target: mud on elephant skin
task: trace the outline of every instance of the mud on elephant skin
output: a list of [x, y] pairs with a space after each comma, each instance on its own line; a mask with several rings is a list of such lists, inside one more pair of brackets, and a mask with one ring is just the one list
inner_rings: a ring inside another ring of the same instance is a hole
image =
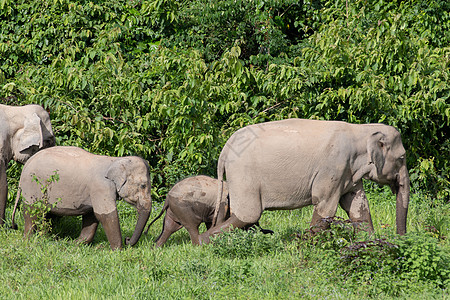
[[[120, 249], [122, 245], [122, 237], [119, 222], [116, 200], [120, 198], [137, 208], [138, 218], [134, 232], [131, 238], [126, 238], [126, 244], [133, 245], [137, 243], [148, 220], [151, 210], [151, 184], [148, 163], [142, 158], [133, 156], [123, 157], [112, 157], [93, 154], [77, 147], [57, 146], [40, 151], [28, 160], [23, 169], [19, 184], [24, 200], [24, 216], [25, 224], [24, 232], [25, 236], [34, 231], [33, 217], [27, 213], [30, 206], [42, 197], [41, 189], [33, 179], [35, 176], [41, 180], [45, 180], [56, 172], [60, 179], [52, 183], [48, 190], [48, 201], [52, 207], [49, 213], [59, 216], [69, 216], [82, 215], [82, 229], [78, 240], [89, 244], [93, 239], [99, 223], [101, 223], [112, 249]], [[16, 202], [19, 200], [19, 193]]]
[[[258, 221], [264, 210], [278, 210], [295, 209], [310, 205], [314, 206], [311, 228], [321, 229], [321, 219], [335, 216], [338, 204], [342, 207], [353, 222], [366, 222], [370, 231], [374, 231], [367, 199], [363, 188], [362, 179], [368, 179], [383, 185], [389, 185], [396, 196], [396, 221], [398, 234], [405, 234], [410, 189], [410, 185], [404, 149], [400, 134], [395, 128], [382, 124], [354, 124], [338, 121], [327, 121], [296, 119], [283, 120], [252, 125], [240, 129], [229, 138], [221, 152], [218, 163], [218, 174], [219, 186], [225, 172], [226, 174], [232, 214], [228, 220], [211, 228], [200, 236], [200, 243], [209, 243], [209, 237], [232, 227], [242, 227]], [[218, 207], [226, 200], [221, 198], [219, 192], [216, 207]]]
[[[159, 215], [149, 224], [145, 233], [146, 234], [152, 224], [166, 212], [163, 222], [163, 227], [161, 233], [156, 240], [156, 246], [159, 247], [163, 245], [173, 233], [185, 227], [189, 233], [193, 245], [198, 244], [199, 231], [198, 229], [201, 223], [205, 223], [208, 230], [211, 226], [215, 210], [218, 188], [218, 183], [217, 179], [202, 175], [189, 177], [182, 180], [173, 186], [167, 195], [164, 206]], [[222, 203], [220, 209], [220, 219], [224, 219], [228, 217], [228, 203]], [[227, 198], [227, 189], [226, 184], [222, 192], [224, 198]], [[265, 229], [260, 229], [264, 233], [273, 233], [273, 231]], [[251, 224], [248, 228], [254, 225], [259, 227], [259, 224]]]
[[4, 225], [5, 212], [8, 192], [6, 171], [9, 161], [13, 160], [23, 164], [34, 154], [39, 150], [56, 145], [48, 112], [42, 107], [38, 105], [12, 106], [0, 104], [0, 225]]

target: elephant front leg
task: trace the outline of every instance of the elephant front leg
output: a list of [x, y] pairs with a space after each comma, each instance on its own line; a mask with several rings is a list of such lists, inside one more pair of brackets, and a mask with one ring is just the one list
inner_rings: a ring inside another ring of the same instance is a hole
[[346, 212], [348, 216], [352, 222], [360, 223], [365, 222], [368, 226], [368, 231], [372, 233], [374, 230], [369, 208], [369, 204], [365, 193], [361, 182], [355, 190], [346, 194], [341, 197], [339, 204]]
[[94, 238], [99, 222], [95, 216], [96, 215], [92, 212], [89, 213], [82, 216], [82, 229], [80, 235], [77, 240], [77, 242], [85, 243], [88, 244], [92, 242]]
[[310, 229], [314, 233], [324, 230], [329, 228], [329, 223], [322, 220], [323, 219], [336, 216], [337, 206], [340, 198], [338, 190], [332, 194], [326, 193], [317, 193], [314, 195], [321, 195], [319, 196], [313, 196], [313, 203], [314, 207], [312, 219], [310, 225]]
[[122, 237], [119, 222], [118, 212], [116, 208], [114, 211], [108, 214], [99, 214], [95, 213], [95, 216], [102, 225], [109, 242], [112, 250], [121, 249], [122, 247]]

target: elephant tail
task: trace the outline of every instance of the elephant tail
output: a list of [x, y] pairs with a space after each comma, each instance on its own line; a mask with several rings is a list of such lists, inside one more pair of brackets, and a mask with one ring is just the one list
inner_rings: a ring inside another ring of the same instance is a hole
[[144, 233], [146, 236], [147, 234], [149, 229], [152, 224], [161, 217], [164, 212], [168, 209], [169, 205], [168, 206], [168, 201], [166, 201], [164, 205], [164, 206], [159, 214], [155, 219], [151, 221]]
[[218, 190], [216, 204], [213, 218], [212, 227], [216, 226], [219, 212], [223, 198], [223, 189], [224, 184], [223, 175], [225, 171], [225, 161], [224, 157], [226, 156], [226, 152], [227, 148], [225, 147], [224, 147], [218, 161], [217, 171], [218, 179]]
[[15, 230], [18, 228], [16, 223], [15, 222], [15, 214], [17, 207], [18, 203], [20, 199], [21, 192], [21, 188], [19, 186], [18, 188], [16, 198], [12, 214], [11, 228]]

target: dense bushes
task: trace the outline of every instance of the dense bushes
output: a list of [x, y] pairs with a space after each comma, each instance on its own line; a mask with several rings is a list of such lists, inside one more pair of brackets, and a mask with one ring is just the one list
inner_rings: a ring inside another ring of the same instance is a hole
[[420, 293], [424, 286], [446, 288], [450, 282], [450, 274], [449, 267], [450, 257], [445, 243], [439, 243], [439, 239], [427, 232], [417, 232], [403, 236], [388, 237], [384, 236], [373, 239], [367, 239], [367, 233], [355, 230], [349, 219], [345, 221], [338, 218], [330, 219], [330, 229], [312, 235], [308, 233], [299, 234], [299, 250], [308, 261], [319, 261], [323, 275], [338, 282], [345, 281], [347, 285], [357, 289], [363, 287], [370, 296], [377, 296], [381, 292], [391, 296], [397, 296], [404, 290], [409, 290], [412, 286]]
[[[432, 0], [393, 2], [380, 0], [366, 1], [238, 1], [230, 0], [215, 2], [200, 0], [183, 1], [165, 0], [143, 1], [81, 1], [59, 0], [42, 2], [2, 0], [0, 6], [0, 97], [16, 96], [18, 104], [38, 102], [50, 110], [59, 144], [77, 145], [96, 153], [115, 155], [138, 154], [151, 162], [155, 196], [162, 196], [171, 185], [184, 176], [202, 173], [214, 175], [216, 161], [221, 147], [234, 130], [247, 124], [292, 117], [345, 120], [356, 123], [382, 122], [396, 126], [401, 131], [408, 153], [408, 163], [414, 190], [426, 192], [441, 201], [448, 200], [450, 167], [448, 163], [450, 111], [449, 95], [450, 19], [447, 1]], [[16, 166], [8, 172], [17, 172]]]

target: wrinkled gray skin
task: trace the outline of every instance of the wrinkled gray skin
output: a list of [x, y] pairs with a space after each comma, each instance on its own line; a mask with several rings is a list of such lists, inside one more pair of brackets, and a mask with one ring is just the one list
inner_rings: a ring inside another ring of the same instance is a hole
[[[159, 247], [163, 245], [173, 233], [185, 227], [189, 233], [191, 240], [194, 245], [198, 245], [198, 241], [199, 233], [198, 228], [201, 223], [205, 223], [208, 230], [211, 227], [215, 210], [215, 206], [217, 197], [217, 188], [218, 180], [204, 175], [186, 178], [174, 185], [167, 195], [165, 203], [161, 212], [149, 225], [145, 233], [146, 235], [150, 226], [166, 211], [164, 219], [162, 232], [156, 240], [156, 246]], [[225, 213], [228, 212], [228, 203], [223, 202], [221, 211]], [[227, 198], [226, 182], [222, 192], [224, 198]], [[274, 233], [271, 230], [261, 229], [262, 233]], [[226, 215], [220, 218], [226, 218]]]
[[[393, 192], [397, 194], [396, 209], [397, 234], [405, 234], [410, 185], [404, 150], [399, 132], [395, 128], [382, 124], [369, 124], [359, 125], [336, 121], [326, 121], [295, 119], [289, 119], [247, 126], [234, 133], [227, 142], [220, 155], [218, 165], [218, 181], [223, 182], [223, 173], [226, 172], [230, 201], [231, 217], [224, 222], [219, 218], [217, 224], [199, 237], [201, 243], [209, 243], [209, 237], [231, 227], [242, 227], [258, 221], [264, 210], [283, 210], [300, 208], [309, 205], [314, 205], [313, 217], [311, 223], [312, 228], [320, 229], [323, 225], [322, 218], [335, 216], [338, 204], [344, 209], [352, 221], [368, 223], [369, 231], [373, 231], [373, 227], [367, 199], [363, 188], [362, 179], [368, 179], [383, 185], [389, 185]], [[225, 200], [218, 197], [216, 208]]]
[[27, 212], [30, 205], [42, 197], [40, 186], [33, 180], [33, 176], [37, 177], [43, 182], [57, 171], [60, 180], [51, 184], [48, 192], [49, 204], [58, 203], [49, 213], [59, 216], [69, 216], [82, 215], [82, 229], [78, 241], [89, 243], [93, 240], [99, 221], [103, 227], [112, 249], [120, 249], [122, 245], [122, 239], [116, 203], [118, 196], [137, 208], [138, 220], [132, 237], [126, 239], [126, 243], [132, 246], [137, 243], [148, 220], [151, 210], [151, 186], [148, 163], [141, 158], [132, 156], [126, 157], [114, 157], [95, 155], [76, 147], [57, 146], [40, 151], [28, 160], [23, 169], [19, 184], [24, 200], [24, 216], [25, 224], [24, 232], [26, 236], [34, 230], [33, 219]]
[[0, 225], [4, 225], [5, 211], [8, 192], [6, 171], [9, 161], [13, 159], [17, 162], [24, 164], [28, 159], [38, 151], [44, 148], [50, 147], [55, 145], [55, 139], [52, 129], [49, 114], [40, 105], [12, 106], [0, 104]]

